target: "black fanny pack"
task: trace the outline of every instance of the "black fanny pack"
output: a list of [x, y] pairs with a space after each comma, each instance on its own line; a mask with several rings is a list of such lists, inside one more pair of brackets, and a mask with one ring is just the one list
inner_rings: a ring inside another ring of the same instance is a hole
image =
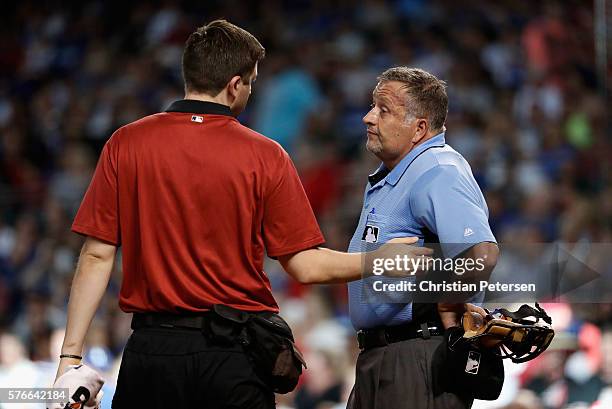
[[247, 312], [224, 305], [216, 305], [212, 308], [215, 314], [209, 321], [209, 333], [216, 342], [239, 342], [253, 363], [256, 373], [277, 393], [284, 394], [294, 390], [306, 364], [302, 355], [297, 347], [291, 330], [289, 326], [280, 315], [269, 312]]
[[500, 395], [504, 380], [504, 369], [502, 359], [491, 350], [477, 345], [464, 343], [459, 341], [465, 331], [460, 327], [453, 327], [446, 330], [444, 340], [434, 353], [432, 361], [433, 391], [435, 396], [445, 392], [450, 392], [468, 398], [486, 400], [496, 400]]

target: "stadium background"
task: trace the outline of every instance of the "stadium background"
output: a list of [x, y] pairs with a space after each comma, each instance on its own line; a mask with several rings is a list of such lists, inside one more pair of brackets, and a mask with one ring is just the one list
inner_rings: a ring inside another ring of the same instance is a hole
[[[521, 243], [583, 240], [610, 243], [612, 235], [611, 149], [605, 86], [610, 64], [597, 65], [595, 1], [441, 1], [407, 0], [385, 1], [265, 1], [257, 2], [221, 1], [201, 2], [87, 2], [67, 6], [65, 2], [15, 2], [2, 8], [0, 43], [0, 386], [48, 386], [53, 379], [65, 318], [68, 290], [82, 239], [68, 230], [90, 178], [101, 146], [118, 126], [163, 109], [173, 100], [182, 98], [180, 54], [189, 31], [214, 18], [223, 17], [255, 33], [267, 50], [249, 107], [241, 116], [242, 122], [279, 141], [293, 157], [330, 248], [345, 249], [358, 218], [366, 176], [378, 163], [363, 150], [365, 131], [360, 119], [367, 112], [376, 75], [389, 66], [404, 64], [424, 68], [449, 82], [448, 142], [468, 159], [489, 203], [491, 224], [499, 241]], [[478, 403], [475, 407], [525, 409], [587, 407], [600, 398], [599, 407], [610, 408], [612, 377], [612, 304], [548, 305], [556, 318], [559, 341], [541, 358], [528, 365], [508, 367], [506, 388], [498, 403]], [[307, 353], [309, 368], [296, 394], [278, 397], [279, 407], [314, 409], [342, 407], [350, 389], [357, 350], [347, 316], [345, 286], [304, 287], [294, 282], [270, 260], [266, 267], [282, 309]], [[119, 262], [87, 340], [86, 360], [107, 375], [105, 407], [109, 407], [120, 354], [129, 333], [129, 316], [120, 312], [116, 303], [121, 274]]]

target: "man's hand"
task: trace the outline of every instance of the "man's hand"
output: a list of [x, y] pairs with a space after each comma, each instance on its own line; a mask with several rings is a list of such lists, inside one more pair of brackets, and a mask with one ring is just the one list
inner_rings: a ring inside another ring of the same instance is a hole
[[445, 329], [455, 326], [459, 326], [461, 323], [461, 317], [465, 311], [474, 312], [480, 314], [483, 318], [487, 316], [486, 311], [482, 308], [473, 304], [465, 303], [454, 304], [448, 303], [438, 303], [437, 308], [442, 322]]
[[65, 371], [56, 380], [53, 386], [55, 388], [67, 388], [69, 392], [69, 402], [56, 402], [50, 405], [50, 409], [62, 409], [68, 405], [78, 403], [82, 404], [81, 408], [88, 409], [98, 409], [102, 396], [101, 388], [105, 382], [98, 372], [84, 365], [69, 365]]
[[[378, 249], [366, 254], [366, 262], [364, 274], [368, 275], [372, 274], [377, 275], [383, 274], [392, 277], [402, 277], [411, 276], [427, 270], [427, 262], [434, 251], [430, 248], [414, 246], [418, 241], [418, 237], [405, 237], [392, 239], [384, 244]], [[396, 267], [391, 269], [385, 267], [385, 262]]]

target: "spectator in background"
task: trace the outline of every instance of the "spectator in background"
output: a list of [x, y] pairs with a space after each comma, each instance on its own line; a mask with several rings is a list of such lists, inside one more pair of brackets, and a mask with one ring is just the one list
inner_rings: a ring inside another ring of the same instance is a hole
[[[36, 366], [28, 357], [26, 349], [19, 339], [19, 338], [11, 334], [4, 333], [0, 333], [0, 384], [4, 388], [14, 387], [25, 388], [31, 388], [40, 386], [39, 372]], [[35, 403], [25, 404], [15, 404], [11, 406], [1, 402], [0, 407], [5, 408], [18, 407], [21, 409], [35, 409], [41, 406]]]
[[300, 137], [305, 128], [307, 117], [322, 105], [320, 92], [316, 83], [308, 71], [296, 63], [293, 55], [300, 51], [288, 49], [273, 58], [271, 64], [275, 74], [269, 77], [262, 83], [257, 100], [254, 117], [254, 129], [278, 142], [288, 151], [292, 153], [296, 139]]
[[343, 366], [338, 363], [336, 357], [333, 353], [320, 350], [314, 350], [305, 357], [314, 376], [310, 377], [303, 388], [296, 393], [295, 402], [296, 409], [319, 409], [325, 405], [332, 406], [341, 402], [342, 398], [343, 385], [342, 372]]

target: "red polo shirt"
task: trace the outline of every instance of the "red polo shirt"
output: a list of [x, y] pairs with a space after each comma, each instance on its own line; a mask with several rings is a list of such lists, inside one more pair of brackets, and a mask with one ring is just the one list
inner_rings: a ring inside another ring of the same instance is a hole
[[272, 257], [293, 253], [320, 245], [324, 240], [291, 160], [279, 144], [240, 124], [232, 115], [227, 106], [200, 101], [182, 100], [172, 104], [166, 112], [149, 116], [121, 128], [114, 133], [103, 149], [95, 173], [72, 226], [73, 231], [123, 247], [123, 279], [120, 295], [120, 307], [127, 312], [164, 311], [176, 312], [209, 310], [212, 304], [224, 304], [249, 311], [278, 310], [263, 265], [265, 251]]

